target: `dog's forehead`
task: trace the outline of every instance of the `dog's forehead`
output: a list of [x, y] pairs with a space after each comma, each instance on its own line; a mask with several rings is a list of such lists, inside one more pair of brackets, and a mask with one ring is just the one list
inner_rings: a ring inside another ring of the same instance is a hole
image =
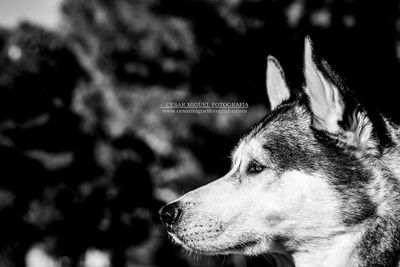
[[245, 153], [258, 154], [262, 151], [263, 143], [261, 137], [262, 136], [253, 135], [255, 136], [249, 137], [245, 136], [247, 137], [241, 139], [238, 144], [234, 150], [233, 155], [234, 159], [239, 157]]
[[263, 158], [266, 153], [271, 157], [282, 155], [275, 161], [282, 161], [292, 155], [297, 154], [302, 150], [306, 150], [311, 149], [312, 137], [310, 129], [310, 118], [305, 109], [297, 105], [286, 105], [283, 107], [279, 107], [277, 111], [272, 112], [266, 116], [249, 131], [239, 142], [232, 156], [233, 160], [235, 161], [244, 155], [250, 155], [254, 158]]
[[275, 110], [268, 114], [258, 123], [254, 126], [250, 132], [246, 135], [244, 139], [251, 140], [255, 139], [259, 142], [266, 141], [277, 137], [282, 138], [287, 138], [294, 134], [299, 135], [300, 132], [304, 132], [309, 130], [311, 121], [310, 116], [307, 110], [302, 106], [295, 103], [291, 103], [283, 106]]

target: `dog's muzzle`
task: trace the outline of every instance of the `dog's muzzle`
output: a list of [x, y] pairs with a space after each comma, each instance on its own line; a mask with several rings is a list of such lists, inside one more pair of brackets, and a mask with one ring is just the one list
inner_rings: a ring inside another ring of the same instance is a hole
[[182, 214], [182, 210], [177, 202], [173, 202], [173, 203], [166, 205], [159, 210], [159, 214], [161, 219], [161, 221], [168, 231], [171, 231], [173, 226], [180, 218]]

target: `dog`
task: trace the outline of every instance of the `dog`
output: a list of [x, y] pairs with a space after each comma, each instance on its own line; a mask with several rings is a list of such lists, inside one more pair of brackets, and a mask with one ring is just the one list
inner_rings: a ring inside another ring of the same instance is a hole
[[270, 55], [267, 60], [266, 85], [271, 111], [248, 131], [233, 151], [231, 169], [225, 176], [188, 193], [160, 209], [161, 221], [174, 241], [189, 250], [197, 253], [213, 255], [219, 254], [272, 255], [277, 266], [320, 267], [359, 266], [399, 266], [400, 248], [400, 129], [383, 115], [369, 110], [356, 99], [326, 61], [316, 55], [310, 38], [306, 36], [304, 52], [304, 85], [300, 93], [293, 93], [289, 88], [283, 71], [277, 60]]

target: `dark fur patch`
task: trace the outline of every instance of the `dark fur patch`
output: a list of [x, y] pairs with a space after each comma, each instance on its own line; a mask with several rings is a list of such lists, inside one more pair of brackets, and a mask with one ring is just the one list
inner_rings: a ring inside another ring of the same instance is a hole
[[400, 231], [398, 223], [398, 219], [378, 218], [372, 222], [371, 222], [361, 241], [356, 249], [358, 250], [360, 259], [362, 263], [362, 266], [380, 266], [384, 267], [393, 266], [398, 266], [398, 263], [400, 255]]

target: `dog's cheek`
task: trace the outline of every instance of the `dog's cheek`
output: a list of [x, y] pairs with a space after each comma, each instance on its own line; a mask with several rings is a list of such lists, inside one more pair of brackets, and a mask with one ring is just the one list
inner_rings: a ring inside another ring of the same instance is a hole
[[324, 179], [313, 175], [293, 171], [283, 174], [278, 182], [270, 186], [262, 200], [263, 208], [258, 210], [264, 215], [267, 225], [274, 226], [285, 220], [289, 220], [295, 223], [300, 223], [309, 221], [310, 219], [327, 216], [332, 216], [337, 213], [336, 208], [339, 204], [335, 201], [334, 191]]
[[312, 236], [316, 234], [313, 229], [321, 229], [321, 231], [329, 231], [329, 229], [337, 229], [341, 227], [340, 216], [340, 204], [337, 199], [335, 191], [324, 178], [317, 175], [306, 174], [298, 172], [291, 172], [282, 177], [280, 188], [275, 189], [275, 194], [271, 194], [271, 201], [279, 199], [279, 202], [273, 202], [279, 207], [275, 207], [275, 211], [279, 208], [281, 219], [280, 224], [275, 224], [276, 230], [285, 235], [289, 232], [296, 237], [301, 239], [306, 236]]

